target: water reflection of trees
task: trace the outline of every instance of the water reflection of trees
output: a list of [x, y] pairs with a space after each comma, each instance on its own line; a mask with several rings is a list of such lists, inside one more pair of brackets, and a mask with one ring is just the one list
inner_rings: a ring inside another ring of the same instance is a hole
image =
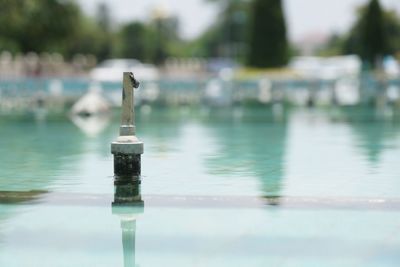
[[356, 145], [367, 157], [370, 163], [375, 164], [379, 163], [382, 152], [389, 148], [394, 143], [392, 143], [398, 135], [400, 130], [399, 118], [394, 114], [391, 116], [385, 116], [385, 110], [366, 106], [357, 106], [353, 107], [343, 107], [339, 109], [341, 116], [340, 120], [347, 121], [357, 138]]
[[145, 105], [138, 108], [136, 115], [136, 119], [137, 135], [145, 141], [145, 148], [150, 147], [161, 153], [170, 151], [174, 149], [175, 143], [170, 141], [179, 139], [181, 135], [181, 131], [185, 123], [191, 120], [193, 110], [185, 107], [160, 107], [158, 108]]
[[218, 111], [211, 111], [212, 115], [207, 118], [207, 122], [210, 132], [216, 137], [216, 141], [217, 150], [213, 156], [206, 159], [206, 164], [210, 173], [218, 175], [229, 175], [233, 177], [254, 176], [258, 178], [261, 184], [262, 193], [266, 196], [279, 196], [282, 188], [282, 181], [284, 174], [287, 131], [287, 111], [283, 110], [277, 111], [276, 107], [250, 108], [236, 108], [232, 110]]

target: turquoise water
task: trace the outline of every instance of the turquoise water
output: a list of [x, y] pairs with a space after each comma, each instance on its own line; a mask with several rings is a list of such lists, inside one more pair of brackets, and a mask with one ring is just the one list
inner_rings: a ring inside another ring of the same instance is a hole
[[248, 108], [212, 109], [172, 108], [155, 110], [145, 106], [138, 110], [138, 136], [145, 142], [145, 153], [142, 158], [142, 176], [141, 194], [145, 206], [123, 207], [114, 204], [114, 191], [112, 163], [109, 144], [118, 134], [118, 116], [87, 121], [65, 118], [50, 118], [38, 121], [27, 118], [0, 118], [0, 266], [282, 266], [400, 266], [400, 123], [397, 115], [364, 108], [317, 109]]

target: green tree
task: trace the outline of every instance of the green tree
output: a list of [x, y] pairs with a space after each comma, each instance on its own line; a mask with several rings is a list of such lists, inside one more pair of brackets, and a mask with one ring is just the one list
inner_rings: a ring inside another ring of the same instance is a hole
[[79, 28], [73, 35], [63, 42], [63, 45], [60, 49], [64, 55], [68, 58], [70, 58], [74, 55], [79, 53], [84, 54], [93, 54], [100, 60], [104, 60], [104, 44], [112, 46], [114, 45], [114, 35], [110, 33], [109, 35], [104, 35], [104, 33], [100, 27], [94, 21], [87, 17], [81, 17], [76, 23]]
[[178, 18], [171, 16], [155, 16], [151, 22], [149, 26], [151, 30], [151, 41], [154, 45], [151, 55], [153, 62], [158, 65], [163, 64], [167, 57], [171, 56], [170, 49], [173, 44], [180, 41], [178, 33], [179, 23]]
[[380, 5], [378, 0], [371, 0], [368, 6], [364, 16], [361, 20], [360, 38], [363, 45], [361, 47], [360, 54], [363, 60], [367, 62], [372, 65], [378, 64], [378, 60], [382, 58], [385, 54], [389, 53], [388, 48], [389, 43], [388, 41], [388, 37], [385, 31], [385, 23], [383, 13]]
[[388, 38], [388, 50], [391, 55], [398, 53], [400, 53], [400, 17], [396, 11], [392, 10], [388, 10], [384, 12], [385, 22], [385, 30], [387, 34], [390, 38]]
[[76, 22], [81, 15], [79, 8], [73, 1], [43, 0], [41, 1], [34, 1], [35, 3], [29, 8], [28, 6], [24, 15], [25, 19], [19, 32], [18, 36], [22, 52], [27, 52], [31, 51], [40, 52], [53, 50], [57, 50], [64, 44], [62, 43], [75, 34], [78, 29]]
[[358, 54], [367, 65], [374, 67], [378, 67], [381, 63], [382, 58], [386, 55], [395, 53], [396, 49], [399, 49], [400, 29], [400, 24], [397, 17], [394, 12], [387, 11], [383, 11], [378, 0], [371, 0], [367, 6], [360, 9], [359, 12], [359, 17], [349, 33], [344, 43], [343, 50], [345, 54]]
[[26, 18], [24, 16], [24, 10], [28, 9], [29, 6], [33, 4], [33, 1], [27, 0], [28, 1], [18, 0], [0, 0], [0, 38], [0, 50], [8, 50], [16, 52], [21, 50], [20, 45], [18, 38]]
[[0, 46], [0, 50], [8, 50], [12, 52], [58, 52], [69, 58], [78, 53], [94, 54], [100, 60], [110, 57], [113, 49], [115, 36], [110, 26], [111, 20], [108, 9], [104, 4], [99, 6], [97, 15], [95, 20], [84, 15], [77, 4], [72, 0], [0, 0]]
[[335, 33], [333, 33], [329, 38], [327, 42], [317, 49], [316, 54], [319, 56], [337, 56], [343, 54], [342, 50], [345, 41], [345, 37], [342, 35]]
[[97, 22], [99, 26], [102, 30], [106, 32], [110, 32], [111, 30], [111, 23], [112, 21], [109, 7], [108, 6], [106, 3], [102, 2], [97, 6], [96, 19]]
[[32, 51], [36, 52], [51, 51], [59, 51], [65, 41], [76, 33], [78, 26], [75, 22], [80, 19], [81, 14], [78, 6], [73, 1], [42, 0], [0, 0], [0, 35], [4, 43], [14, 47], [22, 52], [27, 52]]
[[120, 31], [119, 36], [119, 46], [117, 54], [122, 57], [130, 58], [134, 58], [145, 62], [150, 60], [150, 56], [151, 44], [149, 47], [149, 31], [148, 27], [144, 23], [138, 22], [132, 22], [123, 26]]
[[248, 6], [249, 1], [245, 0], [208, 0], [208, 2], [214, 2], [219, 5], [220, 13], [216, 22], [204, 33], [191, 44], [195, 50], [193, 51], [196, 56], [217, 57], [226, 57], [241, 61], [245, 59], [248, 38], [247, 31], [249, 17]]
[[248, 61], [249, 66], [260, 68], [268, 68], [281, 67], [287, 64], [289, 55], [288, 41], [287, 40], [285, 18], [283, 13], [281, 0], [254, 0], [251, 7], [252, 15], [252, 24], [250, 28], [250, 35]]
[[111, 31], [111, 26], [112, 20], [110, 12], [108, 5], [104, 3], [100, 3], [97, 7], [96, 17], [95, 19], [99, 28], [98, 34], [100, 34], [103, 36], [97, 38], [100, 43], [98, 45], [98, 50], [96, 54], [99, 60], [103, 60], [111, 57], [113, 49], [113, 34]]
[[214, 50], [218, 53], [215, 56], [232, 58], [238, 60], [243, 60], [245, 55], [247, 41], [248, 37], [246, 32], [248, 20], [248, 1], [238, 0], [222, 1], [222, 11], [214, 29], [214, 40], [210, 40], [210, 45], [214, 42], [216, 46]]
[[220, 48], [223, 42], [221, 33], [221, 29], [220, 25], [215, 25], [210, 28], [198, 38], [191, 43], [191, 55], [199, 57], [221, 57]]
[[156, 17], [148, 23], [136, 22], [131, 22], [123, 26], [120, 30], [118, 36], [117, 55], [121, 57], [132, 58], [138, 59], [144, 62], [154, 63], [158, 65], [162, 64], [167, 57], [177, 55], [177, 54], [182, 55], [179, 50], [183, 47], [183, 43], [178, 36], [178, 20], [174, 17]]

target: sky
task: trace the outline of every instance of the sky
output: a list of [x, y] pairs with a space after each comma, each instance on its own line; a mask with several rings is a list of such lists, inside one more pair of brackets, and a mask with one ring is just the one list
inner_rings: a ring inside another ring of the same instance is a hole
[[[121, 23], [133, 20], [146, 20], [151, 12], [156, 6], [160, 6], [171, 14], [178, 16], [180, 21], [180, 32], [184, 38], [189, 39], [196, 37], [208, 27], [215, 20], [218, 15], [218, 9], [216, 4], [209, 3], [205, 0], [76, 0], [87, 14], [94, 15], [98, 4], [104, 2], [108, 5], [112, 13], [112, 18]], [[287, 22], [289, 37], [292, 41], [300, 40], [306, 35], [318, 33], [321, 34], [328, 34], [332, 32], [340, 33], [349, 28], [355, 19], [355, 11], [356, 7], [369, 2], [366, 0], [283, 0]], [[380, 0], [385, 7], [395, 9], [400, 15], [400, 0]]]

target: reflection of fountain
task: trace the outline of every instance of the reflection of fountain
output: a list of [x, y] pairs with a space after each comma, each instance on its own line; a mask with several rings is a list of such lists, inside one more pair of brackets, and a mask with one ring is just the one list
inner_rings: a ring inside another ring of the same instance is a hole
[[101, 89], [100, 85], [96, 84], [92, 84], [88, 90], [88, 92], [84, 95], [72, 106], [71, 110], [71, 114], [85, 116], [92, 116], [94, 115], [108, 113], [110, 109], [110, 106], [107, 100], [103, 97], [101, 93]]
[[112, 204], [112, 213], [120, 218], [121, 222], [122, 237], [124, 261], [124, 266], [135, 267], [135, 242], [136, 220], [139, 215], [144, 211], [144, 203], [141, 198], [140, 191], [140, 178], [138, 177], [133, 179], [117, 178], [115, 180], [115, 185], [114, 200]]
[[89, 116], [85, 117], [77, 115], [71, 115], [70, 118], [73, 123], [87, 135], [91, 137], [95, 136], [102, 132], [108, 125], [110, 121], [110, 117], [106, 114], [102, 114], [102, 115]]
[[109, 121], [109, 112], [110, 106], [108, 102], [101, 94], [101, 88], [99, 84], [91, 84], [89, 89], [87, 93], [76, 102], [71, 109], [70, 115], [71, 121], [86, 134], [89, 136], [95, 136], [104, 130], [104, 128], [108, 125]]

